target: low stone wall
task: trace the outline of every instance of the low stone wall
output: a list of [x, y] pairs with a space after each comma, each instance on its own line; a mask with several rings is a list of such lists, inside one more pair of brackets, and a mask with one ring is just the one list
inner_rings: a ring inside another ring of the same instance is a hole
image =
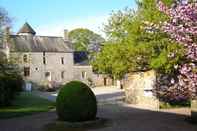
[[[86, 66], [74, 66], [74, 74], [73, 72], [74, 76], [73, 80], [76, 80], [81, 81], [87, 84], [89, 84], [90, 81], [93, 81], [92, 76], [93, 75], [92, 66], [88, 66], [90, 65]], [[81, 74], [84, 73], [83, 75]]]
[[101, 74], [93, 74], [93, 78], [92, 76], [95, 86], [97, 87], [106, 86], [110, 86], [114, 85], [114, 81], [112, 80], [113, 79], [105, 75]]
[[152, 70], [150, 71], [144, 72], [140, 72], [129, 74], [126, 76], [126, 80], [124, 82], [124, 86], [126, 97], [126, 102], [131, 104], [135, 104], [146, 108], [155, 109], [159, 109], [159, 101], [153, 94], [152, 90], [153, 90], [156, 83], [156, 72]]

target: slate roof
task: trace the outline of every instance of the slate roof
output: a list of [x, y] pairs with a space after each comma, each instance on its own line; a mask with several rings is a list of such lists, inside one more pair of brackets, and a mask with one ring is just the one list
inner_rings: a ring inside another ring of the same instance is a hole
[[23, 26], [18, 32], [17, 34], [24, 33], [29, 33], [35, 35], [36, 33], [30, 25], [26, 22]]
[[70, 52], [74, 51], [68, 46], [71, 44], [69, 41], [63, 41], [65, 40], [61, 37], [42, 36], [37, 36], [21, 35], [11, 35], [11, 45], [10, 43], [11, 52]]

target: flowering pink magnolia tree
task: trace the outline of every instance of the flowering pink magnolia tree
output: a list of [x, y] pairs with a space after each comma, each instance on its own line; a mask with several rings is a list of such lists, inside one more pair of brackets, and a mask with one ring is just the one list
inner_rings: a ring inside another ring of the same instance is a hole
[[171, 39], [176, 41], [184, 46], [186, 50], [186, 55], [185, 53], [186, 60], [183, 61], [181, 65], [178, 65], [178, 70], [180, 74], [178, 77], [178, 88], [183, 90], [188, 89], [190, 97], [194, 98], [195, 97], [197, 96], [197, 2], [190, 2], [190, 3], [186, 1], [182, 2], [180, 2], [172, 7], [170, 8], [163, 3], [162, 1], [158, 1], [157, 5], [158, 5], [159, 10], [166, 14], [170, 17], [170, 20], [163, 23], [162, 22], [161, 30], [165, 32], [170, 35]]

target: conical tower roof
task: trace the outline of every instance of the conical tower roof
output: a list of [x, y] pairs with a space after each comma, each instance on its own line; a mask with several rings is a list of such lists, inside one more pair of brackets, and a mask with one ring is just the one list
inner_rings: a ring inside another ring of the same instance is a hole
[[26, 22], [23, 26], [18, 32], [17, 34], [23, 33], [27, 33], [35, 35], [36, 33], [30, 25]]

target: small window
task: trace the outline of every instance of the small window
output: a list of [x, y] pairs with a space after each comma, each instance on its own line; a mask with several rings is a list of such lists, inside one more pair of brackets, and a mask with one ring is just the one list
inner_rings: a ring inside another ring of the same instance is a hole
[[46, 54], [44, 51], [43, 54], [44, 58]]
[[24, 76], [26, 77], [30, 76], [30, 67], [24, 67]]
[[63, 66], [64, 64], [64, 57], [61, 57], [61, 62]]
[[46, 59], [47, 58], [43, 57], [43, 64], [46, 65]]
[[84, 71], [83, 70], [81, 76], [82, 74], [82, 79], [86, 79], [86, 77], [87, 73]]
[[28, 61], [28, 56], [25, 54], [23, 57], [23, 62], [27, 63]]
[[63, 70], [61, 73], [61, 78], [64, 79], [64, 76], [65, 72]]
[[43, 54], [43, 64], [46, 65], [46, 56], [44, 51]]

